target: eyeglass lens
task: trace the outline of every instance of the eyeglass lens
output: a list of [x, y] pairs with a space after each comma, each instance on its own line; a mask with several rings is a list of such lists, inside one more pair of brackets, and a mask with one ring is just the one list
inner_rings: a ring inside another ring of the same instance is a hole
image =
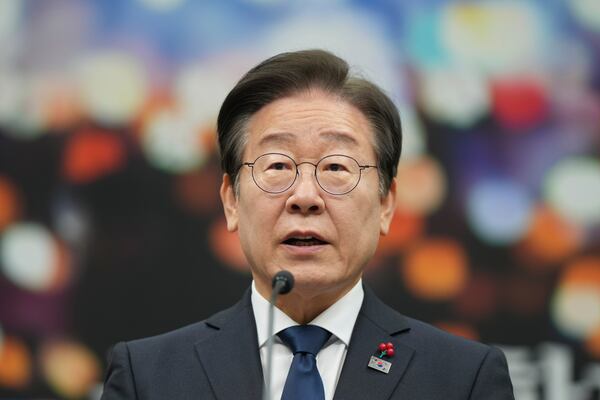
[[[269, 153], [261, 156], [255, 161], [252, 170], [253, 178], [256, 183], [262, 190], [272, 193], [279, 193], [284, 191], [293, 185], [297, 175], [297, 165], [294, 160], [283, 154], [273, 153]], [[342, 155], [330, 155], [320, 160], [316, 167], [316, 178], [319, 185], [326, 191], [332, 194], [343, 194], [349, 192], [357, 185], [360, 178], [360, 167], [356, 160], [350, 157]], [[301, 162], [299, 165], [306, 164]]]

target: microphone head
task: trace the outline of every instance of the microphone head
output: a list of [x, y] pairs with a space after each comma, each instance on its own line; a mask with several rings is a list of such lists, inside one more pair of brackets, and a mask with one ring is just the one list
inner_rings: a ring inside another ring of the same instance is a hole
[[280, 270], [273, 278], [272, 283], [272, 287], [274, 288], [279, 285], [279, 294], [285, 294], [289, 293], [292, 289], [294, 285], [294, 277], [290, 272], [285, 270]]

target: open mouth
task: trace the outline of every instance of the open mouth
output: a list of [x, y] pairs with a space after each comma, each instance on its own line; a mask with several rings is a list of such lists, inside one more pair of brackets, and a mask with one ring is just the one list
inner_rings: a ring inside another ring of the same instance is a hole
[[295, 246], [311, 246], [324, 245], [328, 243], [316, 237], [308, 236], [310, 237], [292, 237], [287, 239], [282, 242], [285, 244]]

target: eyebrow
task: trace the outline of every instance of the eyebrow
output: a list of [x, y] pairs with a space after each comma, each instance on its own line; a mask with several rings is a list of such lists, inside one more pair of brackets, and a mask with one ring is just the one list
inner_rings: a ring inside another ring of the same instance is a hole
[[[281, 144], [289, 144], [295, 142], [297, 139], [297, 135], [292, 133], [286, 132], [276, 132], [265, 135], [261, 138], [258, 144], [261, 145], [274, 143]], [[354, 137], [347, 133], [339, 131], [325, 131], [320, 134], [320, 138], [326, 139], [327, 141], [334, 142], [341, 142], [355, 146], [359, 145], [358, 141]]]

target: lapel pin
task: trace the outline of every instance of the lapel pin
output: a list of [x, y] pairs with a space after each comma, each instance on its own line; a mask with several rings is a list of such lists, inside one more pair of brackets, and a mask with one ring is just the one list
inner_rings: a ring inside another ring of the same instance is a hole
[[383, 359], [384, 357], [389, 358], [393, 357], [395, 353], [394, 346], [391, 342], [386, 343], [380, 343], [377, 349], [378, 356], [372, 355], [369, 361], [368, 367], [387, 374], [391, 370], [392, 363]]

